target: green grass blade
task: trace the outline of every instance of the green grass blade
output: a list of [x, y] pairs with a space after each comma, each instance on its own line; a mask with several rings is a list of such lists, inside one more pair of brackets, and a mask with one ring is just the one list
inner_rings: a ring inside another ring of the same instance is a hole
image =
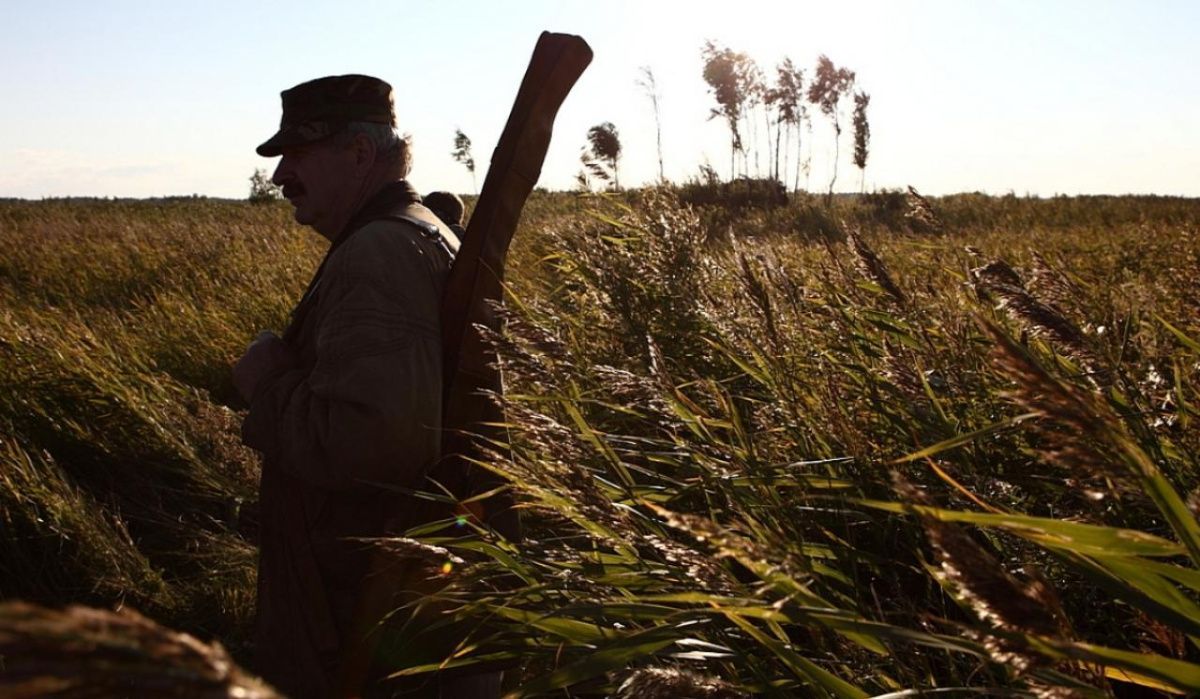
[[1138, 563], [1143, 567], [1164, 577], [1187, 587], [1194, 591], [1200, 592], [1200, 572], [1194, 569], [1152, 560], [1143, 559]]
[[628, 635], [581, 659], [540, 678], [535, 679], [507, 695], [505, 699], [518, 699], [568, 687], [613, 671], [626, 669], [636, 661], [645, 658], [674, 643], [682, 637], [681, 631], [673, 626], [660, 626], [649, 630]]
[[782, 642], [771, 637], [735, 612], [726, 610], [724, 615], [755, 640], [773, 653], [799, 678], [807, 682], [824, 696], [840, 699], [867, 699], [867, 693], [827, 671], [798, 653]]
[[982, 428], [947, 439], [896, 459], [892, 463], [900, 464], [920, 460], [951, 449], [973, 442], [979, 438], [1016, 425], [1024, 421], [1037, 416], [1037, 413], [1027, 413], [995, 422]]
[[1152, 654], [1134, 652], [1089, 644], [1055, 639], [1028, 636], [1024, 637], [1036, 651], [1052, 658], [1068, 659], [1126, 670], [1167, 684], [1179, 690], [1191, 693], [1200, 692], [1200, 665]]
[[1200, 568], [1200, 524], [1171, 484], [1162, 474], [1144, 451], [1129, 439], [1122, 437], [1118, 441], [1126, 456], [1132, 463], [1141, 482], [1144, 491], [1156, 505], [1176, 535], [1185, 546], [1194, 566]]
[[1155, 313], [1155, 318], [1185, 346], [1195, 352], [1200, 353], [1200, 343], [1193, 339], [1181, 330], [1160, 316]]
[[1151, 563], [1143, 558], [1109, 557], [1096, 557], [1092, 560], [1111, 575], [1113, 584], [1126, 588], [1125, 593], [1114, 593], [1120, 598], [1137, 606], [1158, 619], [1192, 636], [1200, 636], [1200, 606], [1171, 583], [1160, 576], [1145, 564]]
[[947, 522], [963, 522], [985, 527], [998, 528], [1047, 547], [1091, 555], [1174, 556], [1184, 553], [1184, 548], [1176, 543], [1142, 531], [1103, 526], [1032, 516], [970, 512], [874, 500], [855, 500], [858, 504], [885, 511], [899, 513], [917, 513]]

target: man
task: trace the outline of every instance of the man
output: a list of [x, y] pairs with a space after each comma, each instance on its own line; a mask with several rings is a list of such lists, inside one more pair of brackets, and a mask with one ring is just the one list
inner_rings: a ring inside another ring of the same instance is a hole
[[312, 80], [282, 92], [283, 114], [279, 131], [256, 150], [265, 157], [282, 156], [272, 178], [292, 205], [296, 221], [312, 227], [332, 244], [282, 338], [262, 332], [234, 367], [234, 382], [251, 407], [243, 426], [243, 442], [264, 454], [261, 485], [261, 547], [256, 634], [259, 672], [290, 697], [323, 697], [357, 693], [356, 678], [347, 679], [345, 667], [362, 665], [361, 659], [348, 659], [363, 637], [363, 590], [373, 553], [363, 539], [401, 532], [423, 516], [404, 490], [422, 489], [427, 472], [439, 458], [442, 382], [439, 312], [444, 283], [458, 242], [405, 181], [410, 167], [409, 142], [397, 134], [391, 86], [375, 77], [347, 75]]
[[458, 238], [460, 243], [465, 234], [464, 222], [465, 206], [461, 198], [452, 192], [440, 191], [431, 192], [423, 197], [422, 203], [434, 213]]

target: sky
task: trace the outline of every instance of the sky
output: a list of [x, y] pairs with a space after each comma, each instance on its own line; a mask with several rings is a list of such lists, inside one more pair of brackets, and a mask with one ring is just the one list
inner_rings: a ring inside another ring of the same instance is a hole
[[[653, 70], [660, 90], [666, 177], [678, 181], [696, 177], [704, 163], [729, 176], [729, 129], [708, 116], [716, 104], [702, 78], [701, 47], [707, 39], [749, 55], [768, 75], [785, 55], [809, 74], [821, 54], [857, 73], [857, 88], [870, 94], [871, 149], [862, 185], [869, 189], [914, 186], [928, 195], [973, 191], [1023, 195], [1151, 193], [1200, 197], [1200, 2], [1019, 1], [735, 2], [626, 0], [518, 2], [372, 1], [336, 4], [312, 2], [156, 2], [0, 0], [0, 197], [204, 195], [243, 198], [254, 169], [275, 167], [253, 151], [279, 124], [279, 91], [317, 76], [347, 73], [373, 74], [395, 85], [399, 126], [415, 139], [413, 181], [417, 188], [474, 192], [472, 177], [450, 157], [456, 127], [472, 138], [480, 185], [538, 35], [543, 30], [580, 34], [593, 46], [595, 59], [561, 109], [540, 184], [553, 189], [573, 188], [588, 128], [605, 120], [616, 125], [623, 145], [621, 183], [634, 186], [657, 179], [654, 112], [637, 82], [642, 65]], [[814, 113], [811, 134], [804, 134], [810, 189], [824, 190], [832, 176], [833, 126]], [[851, 165], [848, 127], [843, 135], [837, 191], [858, 191], [861, 173]], [[760, 172], [766, 174], [765, 127], [759, 129]]]

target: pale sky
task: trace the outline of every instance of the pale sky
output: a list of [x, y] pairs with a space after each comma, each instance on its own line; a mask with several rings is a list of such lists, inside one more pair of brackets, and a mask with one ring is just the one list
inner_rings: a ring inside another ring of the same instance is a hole
[[[657, 177], [653, 112], [636, 82], [641, 65], [652, 67], [661, 88], [665, 169], [672, 180], [694, 177], [705, 160], [728, 176], [728, 131], [722, 122], [706, 119], [714, 103], [702, 79], [701, 46], [707, 38], [750, 55], [768, 73], [785, 55], [810, 72], [820, 53], [858, 73], [858, 86], [871, 94], [872, 147], [866, 173], [867, 188], [912, 185], [931, 195], [975, 190], [998, 194], [1157, 193], [1200, 197], [1200, 2], [805, 2], [654, 2], [647, 0], [512, 2], [366, 1], [349, 3], [216, 1], [202, 3], [0, 0], [0, 197], [206, 195], [244, 198], [253, 169], [275, 165], [252, 152], [279, 124], [279, 91], [316, 76], [351, 72], [377, 75], [396, 86], [400, 127], [415, 138], [414, 182], [418, 188], [473, 192], [470, 176], [450, 156], [455, 126], [472, 138], [481, 181], [539, 31], [579, 33], [592, 45], [596, 58], [561, 110], [540, 184], [553, 188], [571, 188], [588, 127], [606, 120], [617, 125], [624, 147], [621, 182], [636, 185]], [[832, 126], [814, 117], [811, 189], [823, 189], [829, 179]], [[860, 173], [849, 164], [849, 129], [845, 131], [838, 191], [857, 191]]]

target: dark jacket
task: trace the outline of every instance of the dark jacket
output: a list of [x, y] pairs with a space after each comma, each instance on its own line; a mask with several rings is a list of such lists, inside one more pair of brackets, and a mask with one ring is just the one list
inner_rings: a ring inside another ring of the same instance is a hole
[[[329, 696], [369, 562], [367, 545], [354, 539], [400, 532], [415, 523], [412, 499], [395, 489], [420, 489], [426, 473], [439, 458], [443, 376], [439, 312], [443, 289], [457, 241], [432, 213], [420, 205], [414, 191], [403, 182], [391, 184], [365, 206], [332, 246], [284, 336], [298, 358], [298, 368], [265, 379], [256, 390], [243, 429], [243, 442], [264, 453], [261, 486], [261, 550], [256, 631], [257, 665], [263, 676], [291, 697]], [[444, 240], [437, 240], [410, 223], [385, 217], [397, 213], [434, 224]]]

